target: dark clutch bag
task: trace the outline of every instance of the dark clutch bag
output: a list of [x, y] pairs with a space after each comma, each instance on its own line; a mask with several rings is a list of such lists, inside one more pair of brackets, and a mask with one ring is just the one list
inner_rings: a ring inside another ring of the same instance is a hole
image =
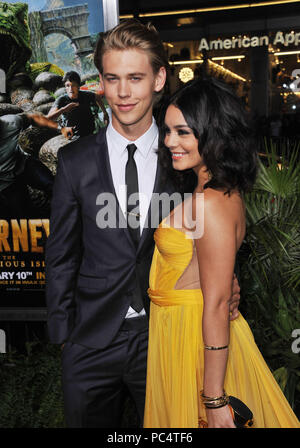
[[250, 428], [253, 424], [253, 414], [249, 408], [242, 401], [235, 397], [231, 396], [229, 396], [229, 401], [228, 405], [231, 411], [234, 422], [237, 428]]

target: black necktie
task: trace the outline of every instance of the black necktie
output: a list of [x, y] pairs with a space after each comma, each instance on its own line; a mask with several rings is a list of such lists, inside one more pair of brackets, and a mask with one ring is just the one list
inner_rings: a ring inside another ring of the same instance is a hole
[[138, 176], [136, 164], [134, 158], [134, 154], [137, 148], [135, 144], [130, 144], [127, 146], [128, 154], [128, 160], [126, 165], [125, 176], [125, 180], [127, 187], [127, 223], [128, 229], [134, 242], [137, 248], [139, 242], [140, 236], [140, 226], [139, 222], [140, 218], [139, 211], [139, 202], [133, 196], [131, 199], [131, 204], [129, 203], [129, 199], [131, 195], [135, 194], [137, 196], [139, 191], [138, 184]]
[[[127, 187], [127, 223], [128, 229], [137, 249], [140, 237], [140, 226], [139, 222], [140, 218], [139, 211], [139, 202], [134, 199], [130, 200], [134, 205], [129, 204], [130, 195], [134, 194], [138, 194], [139, 190], [138, 185], [138, 176], [136, 164], [134, 158], [134, 154], [137, 148], [135, 144], [130, 144], [127, 146], [128, 154], [128, 160], [126, 166], [125, 175], [125, 179]], [[131, 302], [131, 307], [138, 313], [144, 308], [137, 270], [136, 271], [136, 288], [133, 290]]]

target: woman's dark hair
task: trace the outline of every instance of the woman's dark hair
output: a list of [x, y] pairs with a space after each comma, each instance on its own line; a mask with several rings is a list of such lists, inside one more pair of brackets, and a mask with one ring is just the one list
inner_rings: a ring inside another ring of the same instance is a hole
[[66, 72], [64, 76], [62, 81], [64, 84], [68, 81], [72, 82], [76, 82], [80, 87], [81, 83], [81, 79], [79, 74], [75, 71], [68, 71], [70, 72]]
[[198, 79], [190, 82], [172, 96], [164, 107], [159, 122], [161, 128], [158, 154], [159, 160], [163, 168], [164, 175], [173, 182], [176, 188], [183, 193], [193, 191], [197, 183], [197, 178], [192, 169], [181, 172], [173, 169], [170, 151], [164, 146], [165, 130], [163, 122], [167, 108], [171, 104], [177, 107], [183, 115], [187, 124], [192, 130], [198, 141], [198, 148], [205, 165], [212, 175], [211, 180], [205, 184], [205, 188], [225, 189], [225, 193], [229, 193], [236, 188], [242, 193], [250, 190], [255, 182], [257, 170], [257, 159], [256, 146], [251, 127], [245, 110], [239, 99], [229, 86], [222, 82], [213, 78], [202, 80]]

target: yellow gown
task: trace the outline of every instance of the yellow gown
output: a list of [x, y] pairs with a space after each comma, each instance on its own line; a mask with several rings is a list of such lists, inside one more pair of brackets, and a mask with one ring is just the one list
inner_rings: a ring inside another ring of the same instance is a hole
[[[194, 252], [193, 240], [188, 238], [181, 230], [160, 225], [154, 235], [156, 244], [150, 274], [150, 287], [148, 291], [151, 301], [145, 411], [144, 428], [188, 428], [199, 427], [199, 421], [206, 422], [206, 413], [200, 399], [200, 392], [203, 388], [204, 362], [204, 351], [202, 337], [202, 322], [203, 298], [201, 289], [174, 289], [177, 282], [191, 262]], [[224, 386], [227, 394], [238, 397], [253, 411], [255, 428], [299, 428], [300, 424], [297, 418], [268, 367], [255, 343], [252, 333], [245, 319], [240, 314], [237, 319], [230, 322], [230, 344], [225, 382]]]

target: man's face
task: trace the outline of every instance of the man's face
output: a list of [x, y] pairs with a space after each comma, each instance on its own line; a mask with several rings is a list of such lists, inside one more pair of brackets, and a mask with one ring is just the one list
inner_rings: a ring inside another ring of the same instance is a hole
[[145, 51], [133, 49], [126, 50], [110, 50], [103, 54], [103, 75], [100, 74], [100, 82], [104, 91], [105, 97], [112, 111], [112, 124], [117, 131], [126, 136], [134, 132], [135, 138], [141, 135], [150, 127], [152, 120], [152, 112], [153, 96], [154, 92], [158, 92], [163, 88], [166, 77], [166, 72], [163, 66], [158, 73], [154, 74], [149, 58]]
[[80, 87], [77, 82], [71, 81], [66, 81], [65, 84], [66, 91], [70, 99], [74, 100], [78, 98], [78, 95]]

